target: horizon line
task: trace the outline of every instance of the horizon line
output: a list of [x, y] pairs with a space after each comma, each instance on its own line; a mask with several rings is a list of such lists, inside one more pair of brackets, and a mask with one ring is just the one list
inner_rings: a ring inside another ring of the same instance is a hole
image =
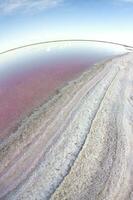
[[106, 41], [102, 40], [98, 40], [92, 39], [93, 40], [89, 39], [63, 39], [59, 40], [54, 40], [44, 41], [40, 42], [32, 43], [29, 44], [16, 47], [0, 52], [0, 55], [3, 54], [7, 53], [11, 51], [19, 50], [19, 49], [28, 47], [33, 46], [44, 44], [50, 43], [65, 42], [70, 42], [68, 41], [73, 42], [81, 42], [79, 41], [88, 42], [94, 42], [105, 43], [117, 45], [122, 46], [126, 48], [133, 48], [133, 46], [128, 45], [116, 42]]

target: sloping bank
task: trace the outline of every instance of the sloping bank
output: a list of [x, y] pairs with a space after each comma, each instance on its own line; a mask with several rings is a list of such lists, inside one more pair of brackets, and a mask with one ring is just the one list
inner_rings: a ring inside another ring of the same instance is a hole
[[112, 200], [121, 199], [125, 200], [132, 199], [133, 181], [133, 163], [132, 159], [133, 155], [133, 132], [132, 128], [133, 120], [133, 92], [132, 88], [133, 80], [133, 53], [115, 58], [105, 63], [99, 64], [94, 66], [77, 79], [69, 83], [63, 88], [52, 98], [46, 103], [36, 110], [26, 119], [23, 122], [16, 132], [1, 146], [1, 151], [0, 156], [1, 160], [0, 171], [0, 197], [3, 199], [19, 200], [24, 199], [36, 199], [79, 200], [86, 199], [93, 200], [97, 199], [101, 200], [105, 199]]

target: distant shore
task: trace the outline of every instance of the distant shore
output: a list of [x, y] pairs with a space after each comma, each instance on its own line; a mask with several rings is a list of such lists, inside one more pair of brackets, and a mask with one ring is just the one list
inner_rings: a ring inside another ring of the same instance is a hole
[[73, 41], [78, 42], [96, 42], [110, 44], [122, 46], [126, 48], [128, 48], [132, 50], [133, 50], [133, 46], [128, 45], [120, 43], [108, 41], [99, 40], [95, 40], [79, 39], [65, 39], [67, 40], [63, 39], [65, 40], [58, 40], [46, 41], [34, 43], [28, 44], [21, 46], [15, 47], [10, 49], [4, 50], [6, 51], [1, 51], [0, 54], [4, 54], [12, 51], [21, 49], [27, 47], [39, 45], [44, 44], [54, 43], [65, 42], [75, 42]]

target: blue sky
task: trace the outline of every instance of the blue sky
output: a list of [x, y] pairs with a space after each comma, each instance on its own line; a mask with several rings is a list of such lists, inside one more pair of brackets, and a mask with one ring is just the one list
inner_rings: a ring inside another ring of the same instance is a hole
[[31, 43], [49, 40], [78, 38], [85, 39], [94, 39], [111, 41], [123, 43], [133, 45], [133, 0], [0, 0], [0, 51], [19, 46]]

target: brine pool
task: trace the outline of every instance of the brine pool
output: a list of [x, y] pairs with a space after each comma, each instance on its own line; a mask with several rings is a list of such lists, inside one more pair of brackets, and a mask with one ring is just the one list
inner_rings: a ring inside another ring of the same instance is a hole
[[127, 52], [124, 46], [115, 45], [113, 44], [93, 42], [83, 42], [68, 41], [64, 42], [56, 42], [31, 46], [8, 52], [0, 55], [0, 140], [2, 140], [12, 132], [14, 127], [16, 123], [29, 113], [31, 112], [34, 107], [38, 106], [44, 102], [48, 97], [48, 96], [53, 94], [55, 90], [74, 78], [89, 68], [94, 64], [103, 60], [111, 58], [115, 56], [123, 54]]

